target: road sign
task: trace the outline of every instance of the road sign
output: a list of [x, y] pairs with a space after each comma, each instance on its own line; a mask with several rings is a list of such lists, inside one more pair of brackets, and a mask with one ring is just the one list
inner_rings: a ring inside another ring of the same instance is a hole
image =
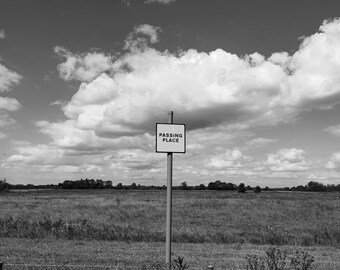
[[184, 124], [156, 123], [156, 152], [165, 153], [186, 153], [186, 128]]
[[186, 129], [184, 124], [173, 124], [173, 111], [168, 111], [168, 123], [156, 123], [156, 152], [163, 153], [167, 153], [167, 196], [166, 231], [166, 263], [169, 270], [171, 270], [171, 253], [172, 231], [172, 182], [173, 160], [173, 153], [185, 153], [186, 149]]

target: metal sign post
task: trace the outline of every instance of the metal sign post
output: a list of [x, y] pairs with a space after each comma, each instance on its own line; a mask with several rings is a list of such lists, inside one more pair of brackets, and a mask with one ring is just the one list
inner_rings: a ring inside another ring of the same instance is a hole
[[[173, 154], [174, 153], [171, 152], [167, 153], [167, 204], [166, 225], [166, 263], [168, 266], [170, 270], [171, 268], [171, 253], [172, 231], [172, 183], [173, 161]], [[168, 112], [168, 122], [169, 124], [173, 124], [173, 111], [169, 111], [171, 112]]]
[[166, 263], [170, 270], [171, 268], [171, 254], [172, 232], [172, 183], [173, 161], [173, 153], [185, 153], [186, 149], [186, 140], [185, 125], [181, 124], [173, 124], [173, 110], [168, 113], [168, 123], [160, 123], [156, 124], [156, 152], [161, 153], [167, 153], [167, 202], [166, 225]]

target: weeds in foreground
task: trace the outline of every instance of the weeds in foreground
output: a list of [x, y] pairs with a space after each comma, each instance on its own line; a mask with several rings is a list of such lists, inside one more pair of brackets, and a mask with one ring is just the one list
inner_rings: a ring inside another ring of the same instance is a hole
[[[94, 269], [117, 270], [128, 270], [133, 269], [126, 266], [122, 265], [118, 262], [115, 266], [93, 265], [69, 265], [68, 262], [61, 264], [57, 264], [56, 262], [42, 261], [34, 263], [27, 263], [23, 260], [19, 254], [15, 254], [20, 258], [20, 263], [10, 263], [5, 265], [5, 269], [18, 270], [27, 269], [34, 270], [83, 270]], [[138, 270], [169, 270], [169, 265], [165, 263], [157, 261], [147, 265], [142, 265]], [[188, 265], [184, 261], [184, 257], [179, 257], [171, 262], [171, 270], [185, 270], [189, 269]]]
[[[245, 258], [247, 263], [246, 270], [312, 270], [311, 266], [315, 259], [308, 252], [296, 250], [291, 256], [287, 256], [287, 250], [282, 250], [276, 246], [272, 246], [265, 251], [265, 256], [247, 254]], [[37, 264], [33, 265], [22, 264], [27, 270], [28, 266], [32, 269], [44, 269], [59, 270], [63, 269], [68, 270], [93, 269], [102, 268], [106, 269], [123, 270], [130, 269], [123, 266], [115, 265], [117, 266], [74, 266], [65, 264], [63, 265], [41, 265]], [[189, 269], [188, 264], [184, 261], [184, 257], [179, 256], [171, 262], [171, 270], [185, 270]], [[142, 265], [140, 270], [168, 270], [170, 265], [160, 262], [154, 262], [148, 265]], [[214, 269], [211, 265], [208, 269]], [[21, 268], [9, 268], [12, 269], [23, 269]], [[16, 266], [20, 266], [18, 263]]]
[[289, 257], [289, 260], [287, 260], [287, 250], [282, 250], [275, 246], [273, 246], [266, 250], [266, 256], [262, 256], [254, 255], [247, 254], [245, 258], [247, 262], [246, 270], [310, 270], [311, 266], [314, 261], [314, 257], [304, 251], [296, 250], [294, 254]]
[[174, 259], [174, 263], [175, 269], [181, 270], [185, 270], [189, 268], [188, 267], [186, 263], [184, 263], [184, 257], [177, 256], [179, 257], [176, 259]]
[[[184, 270], [189, 269], [188, 265], [184, 261], [184, 257], [178, 256], [178, 258], [173, 260], [173, 261], [171, 264], [171, 269], [176, 270]], [[169, 269], [169, 265], [160, 262], [156, 262], [149, 265], [143, 265], [141, 269], [142, 270], [165, 270]]]

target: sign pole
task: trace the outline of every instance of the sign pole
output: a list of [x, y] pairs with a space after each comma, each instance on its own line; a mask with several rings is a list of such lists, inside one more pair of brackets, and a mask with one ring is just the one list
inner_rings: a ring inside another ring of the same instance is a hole
[[[171, 269], [171, 253], [172, 231], [172, 183], [173, 161], [173, 153], [168, 151], [167, 156], [167, 207], [166, 228], [166, 263], [168, 266], [169, 270]], [[168, 122], [169, 124], [173, 124], [173, 111], [169, 111], [168, 114]]]

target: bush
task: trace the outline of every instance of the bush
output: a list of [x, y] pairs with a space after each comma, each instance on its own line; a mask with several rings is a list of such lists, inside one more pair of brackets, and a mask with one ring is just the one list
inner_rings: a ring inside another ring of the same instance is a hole
[[314, 258], [306, 252], [296, 250], [294, 254], [290, 256], [290, 260], [287, 261], [287, 251], [279, 249], [278, 247], [273, 246], [266, 250], [266, 256], [262, 256], [254, 255], [247, 254], [245, 258], [247, 262], [246, 270], [307, 270], [311, 269], [311, 266], [314, 261]]
[[0, 192], [8, 191], [10, 188], [10, 186], [7, 182], [5, 178], [4, 180], [0, 180]]
[[261, 187], [257, 185], [254, 190], [255, 193], [260, 193], [261, 191]]
[[246, 189], [244, 183], [240, 183], [240, 184], [237, 189], [239, 193], [245, 193], [246, 191]]

